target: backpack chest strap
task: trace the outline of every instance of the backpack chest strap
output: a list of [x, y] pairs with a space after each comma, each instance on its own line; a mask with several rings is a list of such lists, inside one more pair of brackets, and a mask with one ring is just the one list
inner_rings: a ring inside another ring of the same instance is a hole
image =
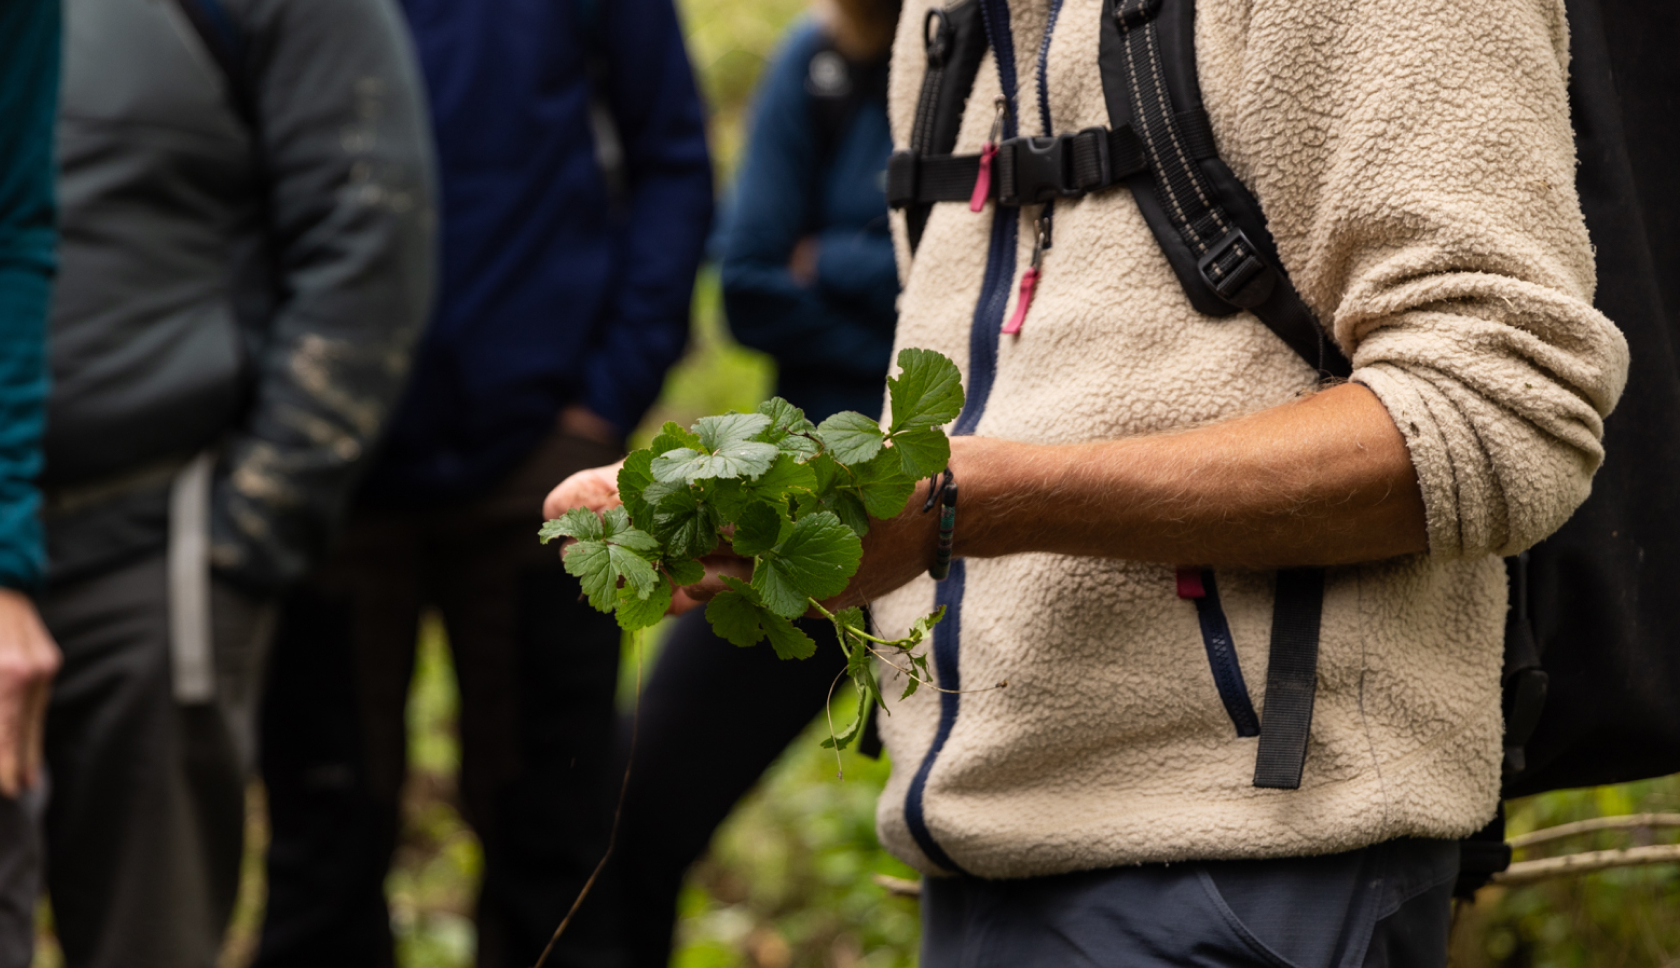
[[[1148, 168], [1143, 145], [1129, 124], [1117, 128], [1093, 127], [1052, 137], [1028, 136], [1006, 139], [998, 145], [989, 197], [1004, 206], [1039, 204], [1060, 197], [1077, 197], [1107, 189]], [[897, 151], [890, 157], [887, 172], [887, 201], [891, 208], [970, 200], [980, 172], [980, 154], [946, 155], [919, 155], [912, 151]], [[1199, 112], [1189, 125], [1206, 131], [1206, 117]], [[1212, 139], [1210, 130], [1200, 141], [1211, 155]]]

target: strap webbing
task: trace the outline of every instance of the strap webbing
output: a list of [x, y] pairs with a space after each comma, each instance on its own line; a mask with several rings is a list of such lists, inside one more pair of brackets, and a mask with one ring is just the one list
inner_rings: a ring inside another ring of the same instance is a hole
[[[1228, 306], [1251, 311], [1300, 356], [1326, 376], [1346, 377], [1352, 367], [1334, 344], [1325, 338], [1320, 325], [1279, 268], [1274, 267], [1222, 201], [1220, 193], [1198, 160], [1216, 157], [1206, 118], [1200, 109], [1176, 111], [1165, 69], [1168, 59], [1184, 57], [1183, 49], [1164, 50], [1158, 20], [1164, 0], [1114, 0], [1113, 14], [1120, 36], [1121, 77], [1126, 77], [1132, 127], [1142, 142], [1163, 213], [1196, 262], [1202, 282]], [[1256, 224], [1251, 233], [1264, 232], [1264, 227]]]
[[[1077, 196], [1105, 189], [1146, 168], [1142, 144], [1127, 125], [1117, 129], [1093, 128], [1049, 138], [1012, 138], [999, 145], [989, 197], [1000, 204], [1012, 206], [1042, 202], [1055, 197]], [[951, 201], [969, 201], [979, 174], [980, 155], [924, 155], [911, 151], [897, 151], [889, 158], [886, 193], [890, 207], [897, 208]]]
[[1300, 787], [1313, 711], [1324, 580], [1324, 570], [1316, 568], [1285, 569], [1278, 573], [1266, 687], [1254, 781], [1255, 787], [1292, 790]]

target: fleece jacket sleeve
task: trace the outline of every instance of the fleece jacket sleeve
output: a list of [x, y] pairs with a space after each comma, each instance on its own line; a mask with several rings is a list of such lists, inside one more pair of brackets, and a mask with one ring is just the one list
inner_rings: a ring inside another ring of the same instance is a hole
[[57, 0], [14, 0], [0, 5], [0, 586], [28, 590], [38, 586], [44, 574], [43, 536], [39, 518], [40, 496], [34, 481], [41, 468], [41, 446], [48, 382], [45, 348], [50, 281], [54, 267], [55, 223], [53, 140], [59, 76], [61, 24]]
[[1240, 128], [1249, 148], [1232, 166], [1259, 194], [1292, 277], [1355, 364], [1352, 379], [1376, 392], [1405, 438], [1423, 491], [1431, 554], [1453, 558], [1515, 553], [1549, 535], [1585, 499], [1602, 455], [1602, 423], [1624, 388], [1627, 346], [1612, 322], [1593, 309], [1594, 260], [1574, 186], [1574, 148], [1567, 94], [1567, 26], [1558, 0], [1526, 0], [1445, 8], [1415, 0], [1372, 0], [1353, 5], [1326, 0], [1305, 4], [1255, 4], [1245, 25], [1247, 58], [1236, 67], [1217, 59], [1220, 46], [1236, 44], [1238, 25], [1198, 23], [1203, 73], [1241, 72], [1224, 80], [1239, 93], [1239, 109], [1222, 123]]
[[213, 507], [213, 561], [224, 577], [264, 590], [298, 577], [321, 555], [377, 435], [402, 389], [411, 350], [426, 317], [433, 286], [435, 210], [431, 146], [421, 83], [405, 28], [391, 0], [253, 0], [245, 15], [261, 171], [266, 183], [278, 301], [261, 347], [253, 413], [228, 448]]

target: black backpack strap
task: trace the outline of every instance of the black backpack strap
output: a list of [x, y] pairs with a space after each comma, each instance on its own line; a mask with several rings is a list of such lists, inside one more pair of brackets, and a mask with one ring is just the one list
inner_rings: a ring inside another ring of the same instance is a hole
[[247, 61], [247, 46], [245, 36], [221, 0], [177, 0], [178, 7], [188, 21], [227, 82], [233, 109], [251, 131], [256, 131], [258, 117]]
[[[1027, 136], [1008, 139], [998, 143], [989, 195], [1000, 204], [1010, 206], [1044, 203], [1058, 197], [1076, 197], [1110, 187], [1147, 168], [1142, 144], [1129, 126], [1114, 128], [1094, 127], [1050, 137]], [[925, 206], [944, 201], [970, 201], [979, 173], [981, 155], [921, 155], [909, 150], [893, 153], [888, 164], [888, 199], [890, 207]]]
[[1323, 569], [1305, 568], [1278, 571], [1264, 706], [1253, 785], [1262, 788], [1298, 790], [1302, 777], [1316, 690], [1316, 671], [1325, 573]]
[[[933, 202], [945, 198], [917, 198], [918, 170], [914, 160], [949, 154], [956, 142], [965, 105], [988, 46], [978, 0], [959, 0], [948, 7], [929, 9], [924, 20], [924, 43], [927, 61], [912, 128], [910, 150], [895, 153], [888, 166], [888, 198], [894, 208], [909, 206], [905, 216], [912, 253], [917, 248]], [[942, 169], [919, 175], [942, 187], [961, 183], [961, 200], [967, 200], [974, 185], [979, 163], [976, 154], [966, 175]]]
[[1149, 166], [1126, 179], [1140, 208], [1193, 306], [1204, 314], [1223, 317], [1248, 309], [1325, 377], [1346, 377], [1352, 369], [1342, 352], [1329, 340], [1284, 273], [1257, 201], [1217, 155], [1204, 120], [1187, 124], [1186, 119], [1205, 119], [1196, 70], [1193, 0], [1105, 0], [1098, 62], [1112, 129], [1130, 126], [1142, 142]]
[[[1193, 306], [1205, 314], [1224, 317], [1248, 309], [1325, 378], [1348, 376], [1350, 362], [1326, 336], [1284, 272], [1256, 199], [1215, 153], [1206, 125], [1184, 122], [1205, 117], [1197, 74], [1194, 41], [1194, 0], [1105, 0], [1099, 52], [1099, 66], [1112, 129], [1130, 125], [1143, 145], [1149, 166], [1126, 180], [1139, 207]], [[1301, 784], [1313, 710], [1325, 572], [1321, 569], [1287, 569], [1278, 574], [1263, 716], [1254, 780], [1255, 787], [1296, 790]]]

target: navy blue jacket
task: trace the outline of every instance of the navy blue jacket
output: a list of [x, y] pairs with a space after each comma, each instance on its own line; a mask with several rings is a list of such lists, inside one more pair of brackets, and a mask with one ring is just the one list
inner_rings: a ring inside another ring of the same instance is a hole
[[[778, 365], [778, 393], [818, 420], [840, 409], [879, 414], [896, 322], [897, 278], [882, 177], [891, 151], [884, 83], [885, 64], [853, 65], [854, 83], [869, 84], [873, 95], [859, 104], [845, 131], [830, 139], [832, 155], [825, 159], [806, 80], [813, 55], [828, 43], [820, 26], [806, 19], [791, 31], [761, 84], [749, 143], [720, 235], [724, 304], [732, 331], [742, 343], [773, 355]], [[818, 239], [817, 275], [810, 286], [801, 286], [788, 270], [788, 260], [800, 238], [813, 235]]]
[[[657, 396], [666, 370], [684, 350], [693, 282], [712, 214], [712, 179], [704, 133], [704, 115], [671, 0], [402, 0], [429, 92], [439, 163], [442, 265], [434, 316], [415, 361], [411, 385], [364, 492], [375, 503], [414, 504], [458, 498], [492, 485], [550, 431], [562, 407], [580, 402], [627, 433]], [[606, 67], [604, 91], [623, 146], [629, 193], [614, 212], [592, 138], [587, 53], [599, 51]]]

